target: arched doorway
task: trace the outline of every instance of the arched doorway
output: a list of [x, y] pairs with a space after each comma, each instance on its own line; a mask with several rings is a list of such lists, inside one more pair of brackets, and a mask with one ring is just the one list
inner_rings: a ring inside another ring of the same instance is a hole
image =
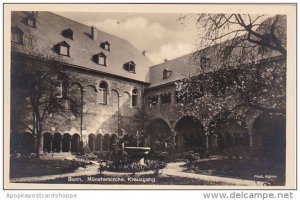
[[101, 151], [102, 149], [102, 135], [101, 134], [97, 134], [95, 141], [95, 151]]
[[62, 148], [62, 135], [59, 133], [55, 133], [53, 137], [52, 144], [52, 151], [55, 152], [61, 152]]
[[197, 118], [190, 116], [185, 116], [180, 119], [176, 124], [174, 129], [176, 133], [176, 150], [181, 152], [193, 150], [193, 151], [203, 153], [205, 152], [205, 135], [203, 126]]
[[78, 153], [80, 149], [80, 138], [79, 134], [75, 133], [72, 137], [71, 142], [71, 152], [75, 152]]
[[165, 120], [161, 119], [155, 119], [150, 122], [146, 129], [146, 136], [147, 134], [146, 141], [146, 145], [150, 145], [152, 151], [153, 150], [165, 150], [165, 144], [166, 142], [169, 147], [173, 141], [173, 136], [170, 128], [168, 124]]
[[91, 151], [94, 151], [95, 149], [95, 142], [96, 138], [95, 134], [92, 133], [88, 135], [88, 145]]
[[259, 116], [255, 120], [252, 128], [253, 132], [254, 141], [253, 142], [256, 148], [260, 148], [263, 154], [268, 158], [275, 160], [285, 160], [286, 146], [286, 120], [284, 115], [268, 114], [264, 113]]
[[245, 121], [243, 120], [238, 116], [233, 113], [227, 112], [223, 112], [215, 116], [209, 125], [209, 129], [210, 138], [209, 136], [210, 142], [210, 150], [211, 152], [222, 151], [226, 149], [237, 147], [245, 146], [249, 147], [247, 127]]
[[71, 142], [71, 135], [67, 133], [66, 132], [63, 136], [62, 143], [62, 152], [70, 152], [71, 148], [70, 144]]
[[52, 150], [52, 137], [51, 133], [47, 132], [48, 133], [44, 133], [43, 136], [44, 137], [43, 140], [43, 144], [44, 152], [50, 153]]

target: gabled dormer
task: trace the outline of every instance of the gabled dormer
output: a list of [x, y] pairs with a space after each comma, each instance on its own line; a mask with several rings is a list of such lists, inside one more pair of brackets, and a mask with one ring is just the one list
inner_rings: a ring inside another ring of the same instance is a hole
[[17, 27], [12, 27], [11, 30], [11, 41], [17, 44], [18, 44], [22, 45], [23, 43], [24, 32], [18, 27], [16, 26]]
[[33, 14], [32, 14], [28, 16], [27, 21], [27, 25], [31, 27], [36, 28], [36, 16]]
[[100, 44], [100, 47], [104, 49], [105, 50], [110, 51], [110, 43], [107, 41], [103, 42]]
[[169, 77], [172, 73], [172, 71], [168, 69], [164, 69], [163, 72], [163, 79], [165, 79]]
[[130, 61], [124, 64], [124, 69], [129, 72], [131, 73], [135, 73], [135, 68], [136, 64], [132, 61]]
[[56, 52], [61, 55], [70, 57], [70, 46], [66, 41], [62, 41], [62, 42], [56, 44], [54, 49], [55, 49]]
[[63, 31], [62, 30], [62, 35], [66, 38], [74, 40], [73, 39], [73, 30], [70, 28], [67, 29]]
[[102, 52], [99, 53], [93, 56], [93, 58], [94, 62], [100, 65], [105, 66], [106, 66], [106, 60], [107, 56]]

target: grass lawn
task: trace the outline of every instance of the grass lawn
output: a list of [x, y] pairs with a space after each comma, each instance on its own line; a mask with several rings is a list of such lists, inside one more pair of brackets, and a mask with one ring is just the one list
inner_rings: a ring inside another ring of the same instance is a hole
[[84, 163], [76, 161], [70, 160], [56, 160], [52, 159], [50, 160], [46, 160], [34, 158], [28, 158], [22, 157], [20, 158], [11, 158], [10, 161], [10, 178], [29, 177], [46, 175], [61, 174], [75, 171], [78, 167], [83, 167]]
[[211, 160], [211, 161], [195, 163], [194, 165], [187, 165], [187, 172], [197, 173], [202, 174], [236, 178], [251, 180], [266, 181], [272, 181], [270, 177], [276, 176], [274, 184], [277, 185], [284, 185], [285, 181], [285, 169], [284, 162], [266, 160], [244, 159], [223, 159], [221, 160]]
[[[117, 184], [126, 185], [223, 185], [220, 183], [205, 181], [203, 181], [195, 179], [176, 177], [167, 176], [147, 175], [143, 175], [145, 176], [140, 176], [137, 178], [145, 178], [145, 180], [149, 180], [149, 178], [152, 178], [153, 182], [151, 181], [141, 182], [143, 181], [128, 181], [131, 179], [127, 177], [119, 177], [124, 179], [124, 181], [88, 181], [88, 177], [84, 176], [74, 177], [75, 179], [79, 179], [82, 181], [68, 181], [68, 178], [62, 178], [51, 180], [39, 182], [35, 182], [37, 183], [58, 184], [97, 184], [101, 185], [102, 184], [106, 185], [109, 184], [113, 185]], [[100, 175], [95, 175], [91, 177], [98, 178], [111, 178], [110, 176], [102, 175], [98, 174]]]

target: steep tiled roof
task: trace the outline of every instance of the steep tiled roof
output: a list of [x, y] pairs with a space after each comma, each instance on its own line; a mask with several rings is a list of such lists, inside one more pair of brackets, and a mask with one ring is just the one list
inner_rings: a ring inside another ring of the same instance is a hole
[[[280, 56], [280, 53], [271, 50], [263, 54], [259, 53], [260, 49], [257, 45], [252, 52], [251, 55], [244, 52], [242, 48], [234, 48], [231, 54], [232, 56], [226, 59], [222, 58], [223, 54], [220, 54], [220, 51], [226, 51], [226, 47], [228, 43], [234, 43], [238, 38], [219, 43], [208, 48], [199, 50], [190, 54], [179, 57], [172, 60], [167, 60], [163, 63], [150, 67], [149, 71], [150, 81], [150, 88], [174, 82], [174, 81], [200, 74], [216, 71], [222, 68], [226, 65], [226, 67], [236, 67], [253, 63], [257, 63], [263, 60], [274, 58]], [[285, 45], [286, 27], [286, 17], [279, 15], [278, 31], [281, 31], [283, 46]], [[271, 24], [270, 21], [274, 20], [274, 17], [265, 20], [257, 30], [259, 32], [263, 32], [267, 30], [264, 24]], [[166, 69], [172, 71], [169, 77], [163, 79], [163, 71]], [[202, 63], [201, 58], [208, 59], [208, 67], [201, 67]], [[247, 37], [243, 35], [241, 38]]]
[[[31, 12], [12, 12], [12, 27], [17, 27], [23, 31], [25, 36], [24, 39], [29, 35], [34, 37], [39, 48], [41, 49], [50, 55], [57, 56], [57, 53], [53, 49], [54, 46], [59, 43], [65, 41], [70, 45], [70, 57], [63, 56], [64, 61], [69, 64], [85, 68], [119, 76], [143, 82], [149, 82], [149, 75], [148, 77], [149, 68], [152, 64], [150, 60], [146, 57], [127, 41], [123, 39], [99, 30], [97, 32], [97, 39], [93, 41], [91, 34], [91, 27], [82, 24], [50, 12], [38, 12], [36, 19], [36, 28], [28, 26], [26, 21], [31, 14]], [[93, 56], [101, 52], [103, 52], [106, 56], [106, 66], [102, 66], [94, 62]], [[135, 73], [130, 73], [123, 68], [124, 64], [132, 60], [136, 63]], [[67, 38], [63, 36], [62, 32], [68, 29], [73, 30], [73, 39]], [[100, 47], [100, 44], [107, 41], [110, 45], [110, 52]], [[15, 45], [14, 49], [19, 52], [24, 52], [24, 47], [21, 45]]]

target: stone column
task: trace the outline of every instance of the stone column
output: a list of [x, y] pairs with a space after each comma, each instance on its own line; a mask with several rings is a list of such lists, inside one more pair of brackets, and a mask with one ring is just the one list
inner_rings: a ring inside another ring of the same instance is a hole
[[205, 140], [206, 144], [205, 142], [206, 146], [205, 147], [207, 155], [209, 152], [209, 135], [207, 132], [205, 135]]
[[158, 96], [158, 105], [161, 105], [162, 103], [161, 95], [163, 94], [159, 93]]
[[44, 136], [45, 135], [41, 134], [39, 150], [39, 154], [43, 154], [44, 152], [43, 143], [44, 145]]
[[173, 144], [172, 151], [174, 151], [175, 153], [176, 149], [176, 144], [177, 146], [176, 141], [176, 131], [172, 129], [171, 131], [172, 135], [172, 141], [174, 145]]
[[95, 152], [95, 147], [96, 135], [93, 140], [93, 145], [92, 143], [93, 148], [92, 152]]
[[71, 153], [72, 143], [72, 136], [70, 136], [69, 147], [69, 153]]
[[249, 126], [248, 130], [249, 142], [249, 146], [251, 151], [254, 149], [253, 144], [253, 137], [252, 126]]
[[53, 136], [51, 135], [50, 148], [50, 153], [53, 153], [52, 144], [53, 140]]
[[60, 141], [60, 148], [59, 153], [63, 152], [62, 151], [62, 138]]

